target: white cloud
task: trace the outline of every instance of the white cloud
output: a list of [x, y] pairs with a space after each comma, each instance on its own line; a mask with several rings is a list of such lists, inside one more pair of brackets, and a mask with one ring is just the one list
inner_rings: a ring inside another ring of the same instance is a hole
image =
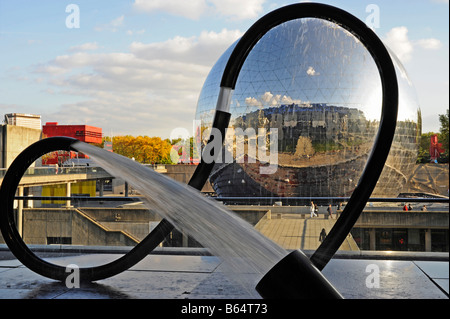
[[135, 9], [141, 11], [150, 13], [159, 11], [166, 12], [174, 15], [181, 16], [196, 20], [207, 10], [207, 5], [205, 0], [188, 0], [190, 1], [182, 0], [135, 0], [134, 5]]
[[94, 30], [100, 32], [104, 31], [117, 32], [118, 28], [124, 25], [124, 15], [121, 16], [113, 20], [106, 24], [100, 25], [95, 27]]
[[395, 53], [402, 63], [410, 62], [413, 57], [413, 53], [416, 48], [420, 48], [428, 50], [437, 50], [442, 47], [442, 43], [440, 40], [433, 38], [421, 39], [413, 41], [409, 39], [408, 34], [408, 29], [404, 26], [396, 27], [390, 30], [386, 35], [384, 41], [389, 48]]
[[306, 105], [299, 99], [292, 99], [291, 97], [284, 95], [283, 98], [280, 94], [275, 95], [270, 92], [266, 92], [258, 97], [247, 97], [245, 100], [246, 106], [257, 107], [267, 106], [274, 107], [282, 105], [298, 104]]
[[253, 19], [257, 17], [263, 10], [263, 4], [266, 0], [244, 0], [246, 1], [238, 0], [209, 0], [214, 6], [217, 12], [221, 15], [231, 17], [231, 18], [240, 20], [245, 19]]
[[214, 13], [222, 16], [229, 17], [233, 19], [249, 19], [256, 18], [263, 10], [263, 3], [267, 0], [248, 0], [244, 1], [240, 0], [192, 0], [188, 1], [184, 0], [135, 0], [134, 4], [134, 8], [140, 11], [151, 13], [156, 12], [163, 12], [196, 20], [206, 14]]
[[311, 66], [307, 69], [306, 73], [310, 76], [316, 76], [321, 74], [317, 72], [316, 72], [314, 68]]
[[[57, 95], [76, 96], [79, 102], [61, 105], [60, 109], [51, 114], [42, 114], [50, 121], [57, 119], [62, 123], [90, 123], [104, 128], [106, 134], [111, 128], [118, 134], [142, 134], [168, 136], [174, 127], [191, 127], [199, 94], [204, 81], [212, 66], [218, 58], [242, 33], [238, 31], [229, 31], [225, 29], [220, 32], [203, 32], [198, 36], [184, 38], [179, 36], [163, 42], [149, 43], [132, 42], [128, 53], [101, 53], [89, 51], [72, 51], [68, 54], [58, 56], [44, 64], [35, 65], [33, 71], [35, 76], [46, 80], [49, 88]], [[88, 45], [80, 45], [77, 49], [92, 47]]]
[[292, 99], [291, 97], [284, 95], [281, 100], [281, 104], [289, 105], [292, 104], [300, 104], [298, 105], [302, 104], [302, 101], [299, 99]]
[[149, 60], [164, 57], [164, 58], [198, 64], [211, 66], [228, 47], [242, 35], [241, 31], [223, 29], [220, 33], [203, 31], [198, 37], [182, 37], [178, 36], [163, 42], [145, 44], [140, 42], [133, 42], [129, 50], [138, 57]]
[[69, 52], [87, 51], [91, 51], [96, 50], [99, 48], [98, 44], [95, 42], [88, 42], [90, 43], [85, 43], [77, 46], [73, 46], [69, 48]]
[[267, 104], [271, 102], [273, 97], [273, 94], [270, 92], [265, 92], [261, 97], [261, 101], [265, 102]]
[[124, 15], [121, 16], [115, 19], [110, 22], [110, 25], [114, 27], [118, 27], [123, 25], [124, 17]]
[[137, 31], [131, 30], [127, 30], [127, 35], [131, 35], [129, 36], [136, 35], [141, 35], [145, 33], [145, 29], [140, 29], [142, 30], [135, 30]]
[[260, 101], [254, 97], [247, 97], [245, 100], [246, 105], [251, 106], [262, 106], [262, 105], [261, 101]]
[[[41, 67], [37, 72], [63, 76], [52, 76], [49, 81], [54, 85], [77, 92], [81, 95], [97, 96], [99, 92], [110, 92], [115, 94], [147, 92], [154, 96], [168, 92], [172, 89], [176, 92], [189, 93], [193, 89], [201, 84], [209, 69], [209, 67], [162, 58], [148, 60], [139, 58], [130, 53], [115, 53], [99, 54], [78, 53], [70, 55], [59, 56], [49, 63], [45, 68]], [[54, 72], [50, 73], [54, 68]]]
[[412, 54], [413, 50], [413, 46], [412, 42], [408, 39], [408, 29], [404, 26], [396, 27], [390, 30], [387, 34], [385, 39], [385, 43], [391, 48], [400, 60], [404, 63], [410, 61]]
[[424, 49], [431, 50], [437, 50], [441, 48], [442, 46], [442, 42], [439, 40], [434, 38], [430, 38], [428, 39], [421, 39], [417, 41], [416, 40], [416, 44]]
[[101, 92], [103, 93], [80, 102], [63, 104], [56, 112], [49, 114], [43, 114], [46, 120], [51, 121], [56, 119], [62, 124], [77, 124], [84, 123], [100, 127], [102, 127], [104, 135], [116, 134], [114, 135], [123, 135], [127, 134], [136, 135], [143, 135], [168, 137], [171, 130], [177, 127], [186, 127], [188, 130], [192, 125], [192, 120], [194, 117], [194, 111], [185, 106], [194, 102], [188, 97], [181, 101], [178, 97], [173, 99], [156, 97], [150, 98], [144, 94], [115, 94], [111, 92]]
[[34, 68], [33, 73], [41, 74], [42, 73], [47, 75], [51, 77], [51, 76], [55, 76], [65, 74], [67, 71], [67, 69], [60, 67], [56, 65], [46, 64], [42, 64], [38, 65], [35, 65]]

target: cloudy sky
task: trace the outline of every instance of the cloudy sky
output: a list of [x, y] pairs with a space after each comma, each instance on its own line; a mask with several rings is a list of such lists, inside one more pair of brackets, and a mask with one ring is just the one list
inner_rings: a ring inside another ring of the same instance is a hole
[[[124, 1], [88, 0], [27, 0], [0, 0], [0, 116], [11, 112], [41, 114], [43, 124], [48, 121], [64, 124], [85, 124], [102, 127], [105, 135], [143, 135], [167, 137], [174, 128], [191, 128], [201, 87], [209, 71], [223, 51], [244, 33], [258, 18], [274, 9], [296, 1], [248, 0], [132, 0]], [[397, 53], [415, 85], [424, 120], [423, 132], [439, 130], [438, 114], [443, 114], [449, 106], [449, 0], [335, 0], [323, 2], [341, 8], [373, 25], [377, 34]], [[373, 4], [379, 11], [379, 16], [374, 16]]]

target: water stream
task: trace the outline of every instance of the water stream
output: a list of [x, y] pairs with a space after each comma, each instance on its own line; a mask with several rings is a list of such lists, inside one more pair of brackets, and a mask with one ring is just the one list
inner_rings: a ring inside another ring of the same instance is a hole
[[199, 191], [185, 184], [180, 183], [168, 177], [125, 157], [82, 142], [77, 142], [72, 147], [90, 156], [96, 163], [107, 171], [113, 176], [123, 179], [142, 194], [144, 203], [150, 208], [172, 223], [177, 229], [186, 233], [194, 238], [214, 255], [220, 258], [225, 264], [223, 271], [242, 284], [248, 292], [252, 292], [257, 282], [279, 261], [286, 256], [288, 252], [258, 232], [248, 223], [219, 203], [202, 195]]

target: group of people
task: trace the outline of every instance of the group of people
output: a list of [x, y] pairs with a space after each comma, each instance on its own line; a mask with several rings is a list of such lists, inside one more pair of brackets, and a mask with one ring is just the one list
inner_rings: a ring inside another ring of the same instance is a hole
[[[318, 208], [317, 204], [316, 204], [312, 201], [311, 200], [310, 211], [310, 216], [311, 218], [316, 217], [318, 217]], [[329, 217], [332, 218], [333, 212], [332, 205], [330, 204], [327, 208], [327, 212]]]
[[[412, 204], [405, 204], [403, 207], [403, 211], [412, 211], [413, 209], [414, 208], [410, 205]], [[427, 211], [427, 209], [426, 205], [423, 205], [421, 209], [421, 211]]]
[[412, 204], [405, 204], [403, 207], [403, 211], [411, 211], [413, 209], [411, 205]]

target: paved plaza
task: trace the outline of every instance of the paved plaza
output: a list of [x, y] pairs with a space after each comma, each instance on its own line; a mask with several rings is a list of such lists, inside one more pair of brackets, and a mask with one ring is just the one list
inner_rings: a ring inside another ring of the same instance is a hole
[[[296, 249], [307, 250], [315, 250], [319, 247], [320, 243], [319, 239], [322, 228], [328, 234], [336, 222], [335, 218], [329, 219], [325, 219], [323, 214], [313, 218], [299, 214], [272, 214], [270, 219], [264, 218], [259, 221], [255, 228], [265, 236], [284, 248], [290, 250]], [[340, 247], [340, 250], [353, 251], [359, 251], [358, 246], [350, 234]]]

